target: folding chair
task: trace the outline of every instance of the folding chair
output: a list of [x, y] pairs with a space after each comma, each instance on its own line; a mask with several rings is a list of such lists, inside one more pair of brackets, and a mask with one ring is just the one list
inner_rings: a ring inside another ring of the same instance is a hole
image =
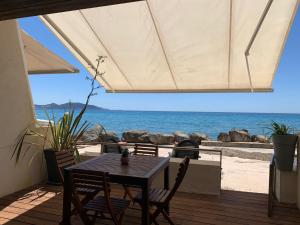
[[[174, 225], [173, 221], [172, 221], [168, 212], [168, 208], [169, 204], [176, 192], [180, 186], [185, 176], [186, 172], [188, 168], [190, 159], [186, 156], [180, 164], [175, 182], [174, 186], [171, 190], [161, 189], [151, 189], [149, 193], [149, 199], [150, 205], [154, 206], [156, 208], [154, 212], [154, 213], [149, 212], [151, 220], [154, 224], [158, 225], [158, 223], [156, 219], [161, 213], [167, 221], [172, 225]], [[142, 198], [142, 193], [138, 193], [134, 200], [140, 204], [141, 204]]]
[[[130, 203], [130, 201], [122, 199], [117, 198], [113, 198], [109, 195], [111, 191], [109, 179], [109, 174], [104, 172], [96, 171], [88, 171], [84, 170], [74, 169], [71, 176], [72, 178], [72, 198], [74, 202], [76, 208], [80, 215], [80, 217], [85, 225], [90, 225], [95, 224], [97, 218], [106, 219], [112, 220], [115, 225], [121, 225], [124, 214]], [[100, 195], [89, 201], [83, 204], [79, 197], [80, 192], [77, 191], [83, 188], [98, 190], [98, 193], [103, 193], [103, 195]]]

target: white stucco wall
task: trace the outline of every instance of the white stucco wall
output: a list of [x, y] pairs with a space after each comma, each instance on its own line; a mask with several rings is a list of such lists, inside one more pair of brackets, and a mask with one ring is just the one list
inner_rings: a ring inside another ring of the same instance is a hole
[[31, 165], [28, 165], [28, 160], [34, 151], [29, 151], [24, 160], [22, 160], [17, 166], [10, 158], [18, 137], [23, 130], [34, 121], [34, 114], [27, 74], [26, 64], [24, 60], [24, 54], [17, 23], [15, 20], [14, 20], [0, 22], [0, 133], [0, 176], [1, 180], [0, 191], [0, 197], [17, 191], [41, 181], [41, 180], [45, 178], [45, 169], [41, 164], [42, 152], [40, 147], [38, 147], [39, 154], [37, 154], [35, 159]]

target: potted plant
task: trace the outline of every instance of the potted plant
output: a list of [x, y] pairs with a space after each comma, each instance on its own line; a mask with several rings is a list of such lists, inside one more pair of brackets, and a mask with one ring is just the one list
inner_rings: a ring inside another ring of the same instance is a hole
[[279, 170], [286, 171], [291, 171], [293, 168], [294, 159], [295, 155], [295, 150], [298, 137], [295, 135], [291, 133], [291, 131], [290, 127], [289, 127], [284, 124], [280, 124], [273, 121], [270, 128], [268, 128], [272, 131], [271, 137], [273, 142], [274, 148], [274, 154], [276, 166]]
[[122, 150], [121, 159], [121, 164], [124, 165], [128, 165], [129, 163], [129, 150], [126, 148]]
[[[88, 128], [89, 124], [85, 121], [81, 123], [81, 119], [85, 109], [82, 109], [80, 113], [76, 117], [74, 116], [75, 112], [71, 107], [69, 109], [57, 122], [53, 119], [51, 122], [49, 119], [50, 134], [50, 138], [46, 139], [50, 146], [51, 147], [43, 150], [46, 162], [47, 167], [48, 179], [48, 184], [60, 184], [59, 174], [57, 170], [55, 151], [69, 151], [73, 152], [77, 161], [81, 161], [77, 147], [77, 143]], [[86, 108], [86, 106], [83, 107]]]
[[[71, 102], [69, 108], [60, 119], [56, 119], [53, 114], [51, 118], [46, 110], [45, 111], [48, 121], [48, 126], [46, 134], [38, 132], [34, 129], [28, 128], [25, 131], [21, 136], [15, 147], [11, 158], [15, 158], [17, 164], [22, 156], [23, 146], [26, 136], [37, 136], [43, 138], [44, 142], [43, 150], [46, 162], [48, 175], [48, 183], [53, 184], [60, 184], [59, 174], [57, 170], [55, 151], [72, 151], [76, 159], [80, 161], [79, 154], [77, 148], [77, 144], [80, 139], [89, 127], [89, 123], [86, 121], [82, 121], [82, 118], [88, 106], [91, 97], [95, 95], [95, 90], [99, 88], [99, 86], [95, 86], [96, 77], [104, 74], [98, 72], [99, 65], [104, 62], [104, 57], [100, 56], [97, 60], [97, 66], [95, 70], [95, 76], [92, 78], [88, 78], [91, 82], [91, 89], [86, 99], [86, 101], [82, 109], [77, 113], [72, 107]], [[46, 143], [49, 148], [45, 149]]]

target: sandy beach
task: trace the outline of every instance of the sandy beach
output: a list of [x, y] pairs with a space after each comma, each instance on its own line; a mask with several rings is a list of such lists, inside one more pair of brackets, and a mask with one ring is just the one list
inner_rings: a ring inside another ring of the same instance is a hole
[[[273, 150], [271, 149], [226, 148], [227, 147], [216, 147], [200, 146], [206, 149], [214, 149], [221, 150], [223, 154], [222, 161], [222, 179], [221, 183], [222, 189], [231, 190], [250, 192], [267, 193], [268, 191], [269, 162]], [[101, 145], [95, 145], [93, 146], [81, 146], [79, 150], [81, 154], [97, 156], [101, 150]], [[211, 160], [215, 161], [219, 160], [219, 156], [209, 154], [201, 153], [201, 160]], [[159, 148], [159, 156], [168, 156], [171, 149]]]

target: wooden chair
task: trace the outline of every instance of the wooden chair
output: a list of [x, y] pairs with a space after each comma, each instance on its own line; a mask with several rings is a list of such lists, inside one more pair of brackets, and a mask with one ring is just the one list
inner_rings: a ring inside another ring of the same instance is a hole
[[[150, 189], [149, 195], [149, 199], [150, 205], [154, 206], [156, 208], [154, 212], [154, 213], [149, 212], [151, 220], [154, 224], [158, 225], [156, 219], [161, 213], [167, 221], [172, 225], [174, 225], [174, 224], [169, 215], [168, 208], [170, 202], [173, 197], [180, 186], [185, 176], [186, 172], [188, 168], [190, 159], [186, 156], [180, 164], [175, 182], [174, 186], [171, 190], [161, 189]], [[138, 193], [134, 200], [140, 204], [141, 204], [142, 194]]]
[[[81, 218], [84, 224], [87, 225], [95, 224], [97, 218], [106, 219], [112, 220], [115, 225], [121, 225], [124, 214], [130, 203], [129, 201], [122, 199], [117, 198], [113, 198], [109, 195], [111, 191], [109, 179], [109, 174], [104, 172], [96, 171], [89, 171], [74, 169], [72, 172], [72, 183], [73, 197], [76, 208], [79, 212]], [[83, 204], [79, 197], [80, 192], [77, 191], [83, 188], [92, 189], [96, 189], [99, 193], [103, 192], [103, 195], [98, 196], [91, 200]]]
[[56, 164], [58, 172], [59, 177], [62, 184], [64, 183], [64, 179], [63, 172], [64, 168], [66, 168], [76, 164], [76, 161], [74, 156], [74, 152], [70, 151], [56, 151], [55, 154]]
[[[140, 155], [147, 156], [158, 157], [158, 147], [157, 145], [149, 144], [135, 144], [134, 148], [133, 155]], [[128, 195], [131, 200], [134, 200], [134, 197], [131, 192], [130, 189], [131, 186], [129, 185], [123, 185], [125, 191], [124, 196], [123, 198], [126, 199], [127, 195]]]
[[158, 147], [157, 145], [149, 144], [135, 144], [134, 148], [133, 155], [138, 155], [153, 156], [158, 157]]
[[[64, 179], [63, 172], [64, 168], [66, 168], [76, 164], [76, 162], [73, 151], [57, 151], [56, 153], [55, 151], [56, 164], [59, 176], [60, 179], [62, 184], [64, 183]], [[86, 203], [96, 195], [97, 195], [98, 192], [99, 191], [93, 188], [78, 188], [77, 191], [79, 194], [83, 196], [82, 201], [81, 199], [82, 204]], [[76, 209], [72, 209], [72, 214], [76, 214]]]

